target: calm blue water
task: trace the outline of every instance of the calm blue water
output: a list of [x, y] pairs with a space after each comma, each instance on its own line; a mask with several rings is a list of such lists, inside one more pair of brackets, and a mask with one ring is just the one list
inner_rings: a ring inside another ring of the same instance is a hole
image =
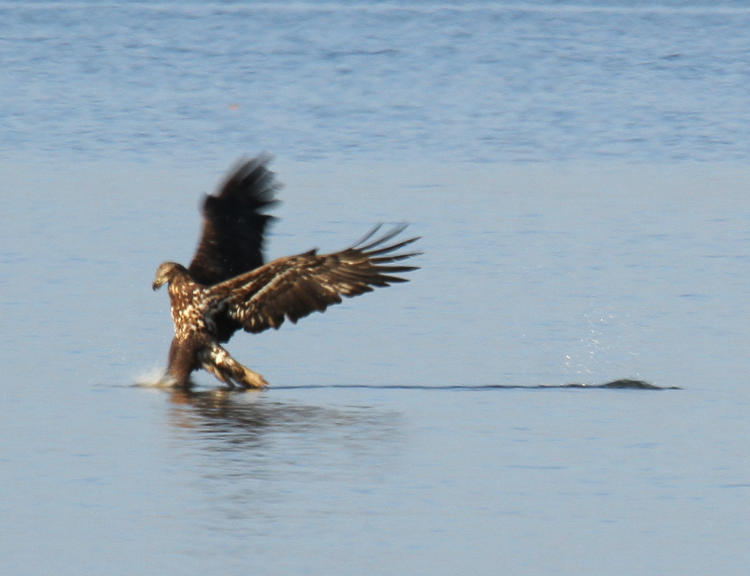
[[[741, 3], [532, 2], [501, 5], [412, 3], [178, 4], [0, 2], [0, 366], [0, 550], [4, 574], [576, 574], [747, 574], [750, 491], [749, 419], [750, 215], [748, 155], [750, 10]], [[140, 387], [163, 367], [171, 334], [166, 296], [149, 288], [161, 260], [190, 261], [200, 227], [197, 204], [237, 156], [272, 151], [283, 190], [268, 249], [270, 258], [311, 248], [340, 249], [377, 222], [410, 221], [424, 253], [411, 283], [372, 293], [273, 333], [239, 335], [228, 345], [234, 355], [271, 381], [263, 393], [227, 393], [202, 373], [192, 394]], [[573, 382], [593, 385], [620, 378], [636, 378], [681, 390], [654, 391], [545, 388]]]
[[748, 155], [750, 52], [750, 9], [742, 2], [708, 3], [678, 2], [651, 3], [587, 2], [572, 5], [559, 2], [512, 3], [507, 5], [432, 3], [293, 3], [283, 6], [250, 2], [202, 3], [145, 3], [87, 2], [64, 5], [45, 3], [0, 3], [3, 120], [2, 157], [192, 162], [225, 161], [243, 151], [266, 149], [295, 160], [371, 158], [387, 161], [433, 158], [442, 161], [498, 162], [621, 159], [655, 162], [695, 160], [743, 161]]

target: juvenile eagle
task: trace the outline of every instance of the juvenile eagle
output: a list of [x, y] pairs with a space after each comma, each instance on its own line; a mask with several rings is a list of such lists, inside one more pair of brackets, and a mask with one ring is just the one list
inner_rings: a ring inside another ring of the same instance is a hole
[[392, 283], [407, 281], [393, 274], [411, 271], [417, 267], [391, 264], [411, 257], [417, 253], [398, 251], [419, 238], [411, 238], [395, 243], [388, 243], [406, 227], [400, 226], [378, 237], [379, 225], [350, 248], [321, 256], [314, 250], [264, 263], [262, 254], [264, 233], [272, 217], [263, 211], [275, 203], [274, 194], [277, 188], [272, 172], [267, 169], [268, 158], [260, 157], [243, 163], [231, 172], [216, 195], [206, 195], [203, 206], [203, 231], [196, 253], [188, 268], [174, 262], [164, 262], [158, 267], [153, 284], [154, 291], [167, 282], [174, 330], [164, 382], [179, 386], [190, 386], [190, 373], [202, 367], [227, 385], [257, 388], [268, 385], [262, 376], [237, 362], [219, 343], [228, 341], [239, 328], [255, 333], [280, 326], [287, 317], [293, 322], [315, 311], [324, 311], [328, 306], [342, 301], [342, 296], [352, 297]]

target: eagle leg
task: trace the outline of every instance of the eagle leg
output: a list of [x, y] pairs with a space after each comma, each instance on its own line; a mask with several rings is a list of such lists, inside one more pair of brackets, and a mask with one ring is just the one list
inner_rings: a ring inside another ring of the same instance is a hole
[[247, 388], [265, 388], [268, 384], [261, 375], [251, 370], [235, 360], [226, 350], [217, 343], [213, 342], [199, 353], [199, 359], [203, 368], [215, 376], [216, 378], [232, 387], [236, 385]]

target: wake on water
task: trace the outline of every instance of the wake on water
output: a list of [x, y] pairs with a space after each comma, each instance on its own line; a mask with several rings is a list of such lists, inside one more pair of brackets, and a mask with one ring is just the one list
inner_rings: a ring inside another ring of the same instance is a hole
[[[217, 388], [241, 392], [249, 391], [253, 392], [278, 390], [331, 389], [367, 389], [392, 390], [458, 391], [524, 390], [559, 389], [601, 389], [624, 390], [680, 390], [680, 386], [659, 386], [643, 380], [631, 379], [618, 379], [609, 382], [598, 384], [572, 383], [527, 385], [519, 384], [485, 384], [481, 385], [461, 384], [434, 385], [386, 384], [327, 384], [271, 385], [264, 389], [229, 388], [220, 385]], [[135, 387], [171, 389], [169, 382], [163, 379], [163, 369], [153, 368], [136, 377], [134, 383]]]

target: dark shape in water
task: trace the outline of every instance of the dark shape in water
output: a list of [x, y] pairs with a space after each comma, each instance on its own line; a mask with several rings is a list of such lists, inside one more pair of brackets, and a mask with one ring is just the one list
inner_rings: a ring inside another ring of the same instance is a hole
[[392, 264], [418, 254], [397, 251], [419, 239], [413, 238], [387, 244], [406, 227], [402, 224], [376, 238], [379, 225], [353, 246], [338, 252], [322, 255], [313, 250], [263, 264], [262, 252], [265, 229], [272, 217], [261, 211], [275, 203], [274, 192], [278, 187], [266, 165], [269, 158], [263, 156], [242, 163], [230, 173], [217, 195], [206, 196], [203, 207], [203, 233], [195, 255], [188, 268], [174, 262], [163, 262], [157, 270], [152, 289], [168, 284], [174, 331], [164, 383], [184, 387], [190, 387], [190, 374], [201, 367], [232, 388], [235, 384], [249, 388], [260, 388], [268, 385], [261, 376], [233, 359], [219, 343], [226, 342], [239, 329], [255, 333], [279, 327], [288, 317], [293, 323], [315, 311], [324, 312], [328, 306], [342, 302], [342, 296], [351, 297], [407, 280], [394, 274], [412, 271], [417, 267]]
[[587, 385], [574, 383], [561, 386], [567, 388], [589, 388], [612, 389], [623, 389], [646, 390], [675, 390], [680, 388], [675, 386], [669, 387], [661, 387], [642, 380], [626, 379], [620, 379], [597, 385]]

